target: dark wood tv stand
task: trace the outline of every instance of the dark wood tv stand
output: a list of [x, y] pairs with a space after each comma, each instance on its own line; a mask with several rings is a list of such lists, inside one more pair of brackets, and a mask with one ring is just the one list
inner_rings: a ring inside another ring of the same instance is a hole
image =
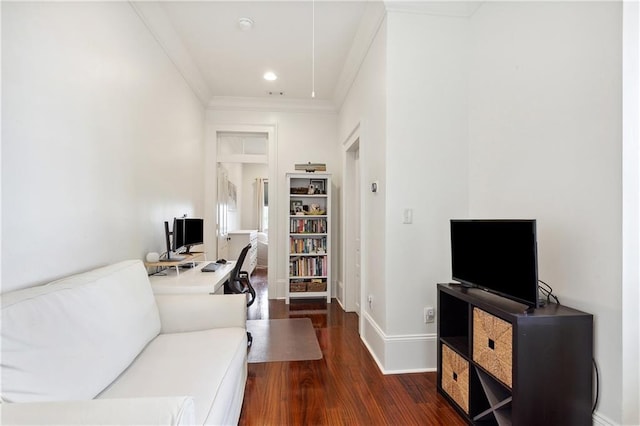
[[521, 304], [483, 290], [448, 284], [438, 284], [438, 365], [437, 384], [438, 392], [446, 398], [470, 424], [509, 425], [525, 426], [530, 425], [592, 425], [592, 397], [593, 315], [553, 303], [532, 310]]

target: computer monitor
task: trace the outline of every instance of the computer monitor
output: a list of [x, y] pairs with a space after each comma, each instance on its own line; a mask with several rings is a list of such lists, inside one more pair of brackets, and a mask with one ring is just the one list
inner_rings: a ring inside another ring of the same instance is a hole
[[204, 228], [203, 219], [199, 218], [174, 218], [173, 231], [173, 251], [176, 252], [180, 249], [185, 248], [185, 253], [189, 253], [192, 246], [203, 244]]

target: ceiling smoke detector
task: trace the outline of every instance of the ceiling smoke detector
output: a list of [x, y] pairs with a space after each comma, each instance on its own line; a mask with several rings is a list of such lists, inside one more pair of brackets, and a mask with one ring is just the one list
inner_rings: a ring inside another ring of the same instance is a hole
[[240, 18], [238, 21], [238, 27], [243, 31], [249, 31], [253, 28], [254, 22], [249, 18]]

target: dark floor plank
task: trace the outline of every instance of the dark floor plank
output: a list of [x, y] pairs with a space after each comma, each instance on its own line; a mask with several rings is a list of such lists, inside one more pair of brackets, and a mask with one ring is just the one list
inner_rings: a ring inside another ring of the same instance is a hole
[[248, 310], [248, 319], [311, 318], [323, 355], [321, 360], [250, 364], [242, 411], [239, 425], [441, 425], [451, 426], [466, 425], [462, 419], [436, 391], [436, 373], [424, 373], [383, 375], [361, 340], [358, 331], [358, 316], [353, 313], [345, 313], [337, 302], [328, 304], [322, 300], [296, 300], [287, 305], [283, 301], [267, 299], [266, 270], [257, 270], [251, 278], [257, 293], [257, 300]]

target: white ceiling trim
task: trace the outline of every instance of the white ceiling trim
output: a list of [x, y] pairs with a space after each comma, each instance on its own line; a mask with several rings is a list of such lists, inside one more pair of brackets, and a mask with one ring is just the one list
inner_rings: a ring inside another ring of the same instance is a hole
[[157, 2], [144, 2], [129, 2], [132, 7], [180, 73], [204, 106], [208, 104], [212, 97], [212, 92], [198, 68], [195, 64], [180, 38], [176, 33], [165, 12]]
[[263, 98], [235, 97], [215, 96], [209, 103], [207, 108], [211, 110], [253, 111], [268, 112], [300, 112], [329, 113], [333, 114], [337, 112], [334, 102], [315, 99], [275, 99]]
[[385, 5], [382, 1], [368, 2], [366, 8], [353, 41], [352, 45], [347, 56], [335, 88], [333, 98], [337, 108], [341, 107], [350, 89], [354, 82], [372, 43], [386, 15]]

